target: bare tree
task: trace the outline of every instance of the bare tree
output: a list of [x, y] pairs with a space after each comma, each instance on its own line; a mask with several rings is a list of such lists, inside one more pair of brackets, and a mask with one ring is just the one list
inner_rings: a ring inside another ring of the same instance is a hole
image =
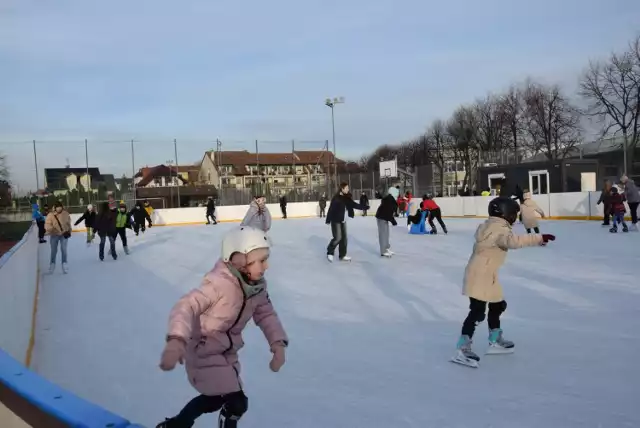
[[8, 169], [6, 165], [6, 155], [0, 154], [0, 181], [8, 181], [9, 179], [9, 173]]
[[502, 116], [504, 121], [505, 133], [504, 137], [506, 143], [512, 151], [515, 159], [515, 163], [519, 163], [523, 154], [524, 138], [525, 111], [523, 91], [513, 84], [504, 95], [500, 99], [500, 108], [502, 112]]
[[581, 140], [581, 129], [580, 125], [581, 113], [562, 93], [559, 87], [554, 85], [549, 87], [529, 81], [524, 93], [525, 107], [526, 131], [530, 138], [529, 146], [536, 153], [542, 153], [550, 160], [566, 158]]
[[447, 149], [450, 147], [449, 142], [449, 136], [448, 136], [445, 123], [441, 120], [437, 118], [428, 129], [425, 135], [427, 143], [430, 147], [432, 155], [431, 158], [434, 165], [438, 167], [440, 182], [440, 194], [444, 194], [444, 175], [446, 164], [448, 157]]
[[502, 163], [502, 153], [505, 145], [504, 140], [505, 130], [506, 130], [503, 110], [498, 98], [492, 95], [488, 95], [485, 99], [477, 101], [474, 107], [474, 113], [476, 118], [477, 130], [477, 137], [481, 156], [483, 161]]
[[455, 152], [461, 161], [465, 171], [465, 175], [463, 179], [462, 188], [473, 187], [476, 181], [474, 171], [476, 171], [478, 166], [478, 160], [477, 127], [476, 118], [472, 107], [460, 106], [453, 114], [447, 125], [447, 132], [451, 137], [451, 143], [455, 148]]
[[602, 136], [622, 134], [623, 146], [627, 153], [627, 164], [623, 166], [625, 173], [630, 165], [633, 170], [633, 164], [635, 149], [640, 137], [640, 35], [630, 45], [628, 50], [620, 54], [612, 53], [606, 62], [591, 62], [580, 83], [580, 93], [589, 103], [587, 114], [602, 124]]

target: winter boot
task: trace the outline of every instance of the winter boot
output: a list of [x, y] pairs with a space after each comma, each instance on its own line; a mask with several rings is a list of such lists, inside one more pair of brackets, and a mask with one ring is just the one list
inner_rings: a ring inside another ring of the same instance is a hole
[[444, 234], [447, 234], [448, 233], [447, 230], [446, 226], [443, 226], [443, 230]]
[[610, 233], [617, 233], [617, 226], [615, 225], [609, 229]]
[[49, 275], [50, 274], [54, 273], [56, 264], [54, 263], [50, 263], [49, 271]]
[[498, 354], [513, 353], [515, 350], [515, 346], [513, 342], [503, 338], [503, 333], [501, 328], [490, 330], [489, 339], [489, 347], [486, 354]]
[[458, 341], [456, 348], [457, 348], [456, 353], [450, 361], [460, 364], [465, 365], [476, 368], [478, 367], [478, 362], [480, 358], [471, 348], [472, 343], [472, 339], [467, 335], [461, 335]]
[[626, 223], [623, 223], [622, 227], [622, 231], [626, 233], [627, 232], [629, 231], [628, 227]]

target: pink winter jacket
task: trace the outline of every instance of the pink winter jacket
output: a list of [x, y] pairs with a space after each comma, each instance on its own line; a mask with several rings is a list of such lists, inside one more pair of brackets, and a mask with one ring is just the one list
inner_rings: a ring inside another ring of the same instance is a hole
[[287, 343], [287, 336], [266, 291], [266, 281], [259, 286], [248, 286], [240, 281], [223, 261], [219, 260], [211, 271], [206, 274], [200, 287], [193, 290], [181, 298], [171, 311], [167, 338], [182, 338], [187, 344], [186, 369], [190, 382], [197, 391], [205, 395], [219, 395], [239, 391], [242, 387], [240, 376], [240, 366], [237, 353], [244, 345], [242, 332], [251, 317], [257, 325], [261, 329], [270, 345], [280, 341]]

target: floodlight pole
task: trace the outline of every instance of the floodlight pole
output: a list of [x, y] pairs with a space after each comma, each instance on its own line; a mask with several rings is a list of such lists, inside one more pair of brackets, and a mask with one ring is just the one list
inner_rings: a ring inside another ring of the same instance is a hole
[[335, 123], [334, 108], [336, 104], [344, 103], [344, 97], [334, 97], [333, 99], [329, 98], [325, 99], [325, 105], [331, 109], [332, 133], [333, 152], [334, 160], [334, 180], [335, 186], [338, 186], [337, 177], [337, 157], [336, 150], [335, 127]]

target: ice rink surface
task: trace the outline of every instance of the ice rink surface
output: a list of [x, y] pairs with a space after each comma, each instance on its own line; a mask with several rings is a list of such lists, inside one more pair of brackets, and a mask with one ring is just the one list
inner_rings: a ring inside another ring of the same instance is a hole
[[[640, 426], [640, 369], [636, 361], [640, 351], [640, 233], [611, 234], [597, 222], [543, 221], [541, 231], [557, 234], [557, 241], [546, 247], [510, 251], [500, 277], [508, 304], [502, 325], [506, 337], [516, 343], [515, 355], [483, 356], [487, 335], [486, 321], [476, 329], [474, 348], [482, 357], [479, 370], [450, 363], [469, 302], [461, 293], [463, 271], [473, 246], [473, 234], [481, 219], [446, 219], [450, 235], [424, 236], [408, 235], [403, 219], [392, 231], [393, 260], [379, 257], [375, 219], [357, 217], [348, 222], [350, 263], [328, 263], [324, 257], [331, 230], [322, 219], [275, 220], [270, 235], [274, 243], [268, 277], [271, 297], [290, 337], [286, 366], [276, 375], [269, 370], [270, 352], [260, 330], [251, 323], [245, 331], [246, 347], [239, 353], [250, 411], [241, 420], [241, 428], [417, 428], [480, 427], [619, 428]], [[118, 242], [119, 260], [98, 261], [96, 243], [87, 249], [83, 234], [74, 234], [69, 243], [69, 274], [42, 275], [34, 366], [37, 371], [63, 387], [149, 428], [179, 411], [196, 393], [189, 385], [182, 366], [167, 374], [158, 369], [170, 309], [182, 294], [195, 287], [219, 257], [222, 234], [238, 223], [209, 226], [155, 227], [139, 238], [129, 235], [131, 255], [125, 256]], [[48, 265], [49, 246], [41, 245], [39, 262], [44, 273]], [[205, 415], [195, 427], [214, 427], [216, 416]], [[515, 225], [516, 233], [525, 233], [521, 225]]]

